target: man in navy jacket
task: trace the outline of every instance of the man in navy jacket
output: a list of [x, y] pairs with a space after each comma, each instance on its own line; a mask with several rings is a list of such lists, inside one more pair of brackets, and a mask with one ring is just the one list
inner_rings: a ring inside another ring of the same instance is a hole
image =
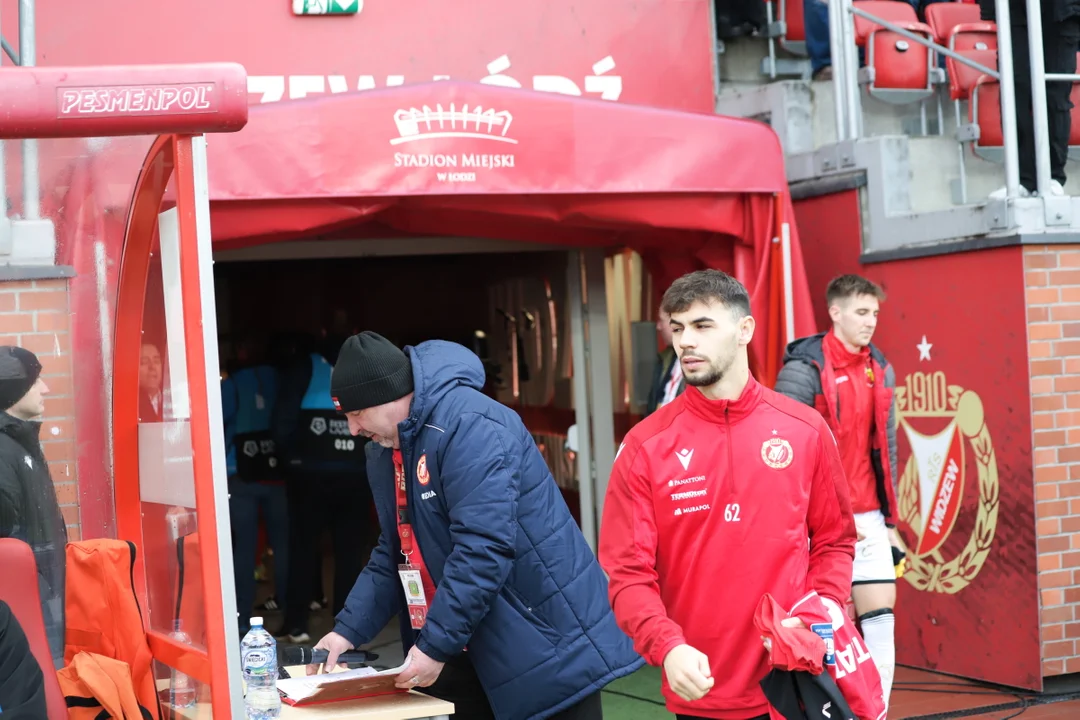
[[382, 530], [379, 544], [336, 619], [335, 628], [315, 646], [329, 650], [327, 667], [332, 667], [340, 653], [371, 641], [397, 613], [409, 664], [398, 678], [399, 687], [417, 688], [455, 703], [457, 717], [505, 720], [601, 718], [600, 688], [644, 664], [617, 625], [608, 602], [606, 578], [570, 513], [532, 437], [514, 411], [480, 393], [485, 377], [480, 359], [461, 345], [435, 340], [402, 351], [377, 334], [366, 332], [350, 337], [341, 350], [330, 384], [336, 405], [347, 416], [352, 434], [368, 436], [368, 475]]

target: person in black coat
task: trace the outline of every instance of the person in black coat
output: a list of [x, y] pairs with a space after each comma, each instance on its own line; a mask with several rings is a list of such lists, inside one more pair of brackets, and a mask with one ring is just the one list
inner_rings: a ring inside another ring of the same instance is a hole
[[[1023, 195], [1036, 193], [1036, 159], [1027, 13], [1025, 0], [1008, 0], [1012, 40], [1019, 164], [1019, 178]], [[1077, 66], [1077, 53], [1080, 49], [1080, 0], [1045, 0], [1041, 2], [1044, 68], [1046, 73], [1075, 74]], [[1064, 195], [1065, 171], [1070, 134], [1072, 105], [1070, 98], [1072, 82], [1055, 82], [1046, 83], [1050, 155], [1051, 195]], [[982, 20], [997, 22], [995, 0], [979, 0]], [[1004, 189], [994, 192], [990, 197], [1004, 197]]]
[[51, 653], [57, 669], [63, 666], [65, 627], [64, 622], [66, 525], [60, 509], [48, 465], [39, 441], [40, 423], [35, 420], [44, 413], [44, 399], [49, 389], [40, 376], [42, 366], [34, 354], [20, 347], [0, 345], [0, 537], [16, 538], [29, 544], [35, 556], [45, 626]]

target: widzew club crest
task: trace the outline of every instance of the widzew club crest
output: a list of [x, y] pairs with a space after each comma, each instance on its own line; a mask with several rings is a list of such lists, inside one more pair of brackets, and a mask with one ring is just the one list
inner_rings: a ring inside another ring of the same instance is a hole
[[[909, 548], [909, 567], [904, 576], [917, 590], [953, 595], [966, 587], [979, 573], [989, 553], [995, 536], [999, 506], [999, 486], [996, 459], [981, 400], [975, 392], [948, 383], [944, 371], [911, 373], [896, 390], [896, 414], [899, 427], [907, 437], [911, 452], [902, 470], [897, 501], [899, 517], [918, 536], [915, 545]], [[945, 557], [943, 550], [961, 513], [976, 512], [973, 530], [963, 549], [954, 557]], [[965, 484], [974, 480], [978, 485], [978, 506], [963, 507]], [[978, 477], [967, 477], [969, 453]]]

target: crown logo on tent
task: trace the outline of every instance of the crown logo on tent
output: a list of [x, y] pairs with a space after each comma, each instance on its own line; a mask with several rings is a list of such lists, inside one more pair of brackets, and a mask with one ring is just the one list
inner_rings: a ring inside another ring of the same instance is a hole
[[506, 136], [514, 116], [506, 110], [497, 111], [476, 106], [470, 109], [467, 104], [458, 109], [452, 103], [447, 110], [440, 104], [436, 104], [435, 110], [425, 105], [421, 108], [399, 109], [393, 113], [399, 136], [390, 140], [391, 146], [423, 139], [446, 138], [472, 138], [517, 144], [517, 140]]

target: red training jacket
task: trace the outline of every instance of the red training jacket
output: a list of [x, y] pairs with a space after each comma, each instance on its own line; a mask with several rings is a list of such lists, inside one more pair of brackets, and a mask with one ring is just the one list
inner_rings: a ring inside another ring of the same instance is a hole
[[[833, 678], [851, 709], [859, 720], [886, 720], [886, 705], [878, 671], [862, 638], [855, 626], [836, 602], [812, 592], [795, 604], [789, 614], [800, 619], [809, 628], [822, 623], [830, 623], [833, 631], [833, 644], [829, 649], [832, 656], [831, 662], [826, 662], [825, 667]], [[771, 711], [772, 720], [784, 720], [777, 712]]]
[[839, 453], [826, 423], [816, 411], [767, 389], [751, 378], [737, 401], [710, 401], [694, 387], [635, 426], [618, 450], [606, 497], [599, 539], [599, 560], [609, 576], [609, 595], [619, 626], [634, 640], [636, 650], [652, 665], [661, 666], [669, 650], [686, 642], [708, 656], [715, 685], [703, 699], [688, 704], [672, 692], [665, 676], [662, 687], [669, 711], [711, 718], [743, 718], [768, 712], [768, 704], [758, 683], [768, 672], [768, 657], [752, 618], [760, 600], [767, 592], [788, 608], [812, 589], [842, 604], [849, 597], [856, 535]]

